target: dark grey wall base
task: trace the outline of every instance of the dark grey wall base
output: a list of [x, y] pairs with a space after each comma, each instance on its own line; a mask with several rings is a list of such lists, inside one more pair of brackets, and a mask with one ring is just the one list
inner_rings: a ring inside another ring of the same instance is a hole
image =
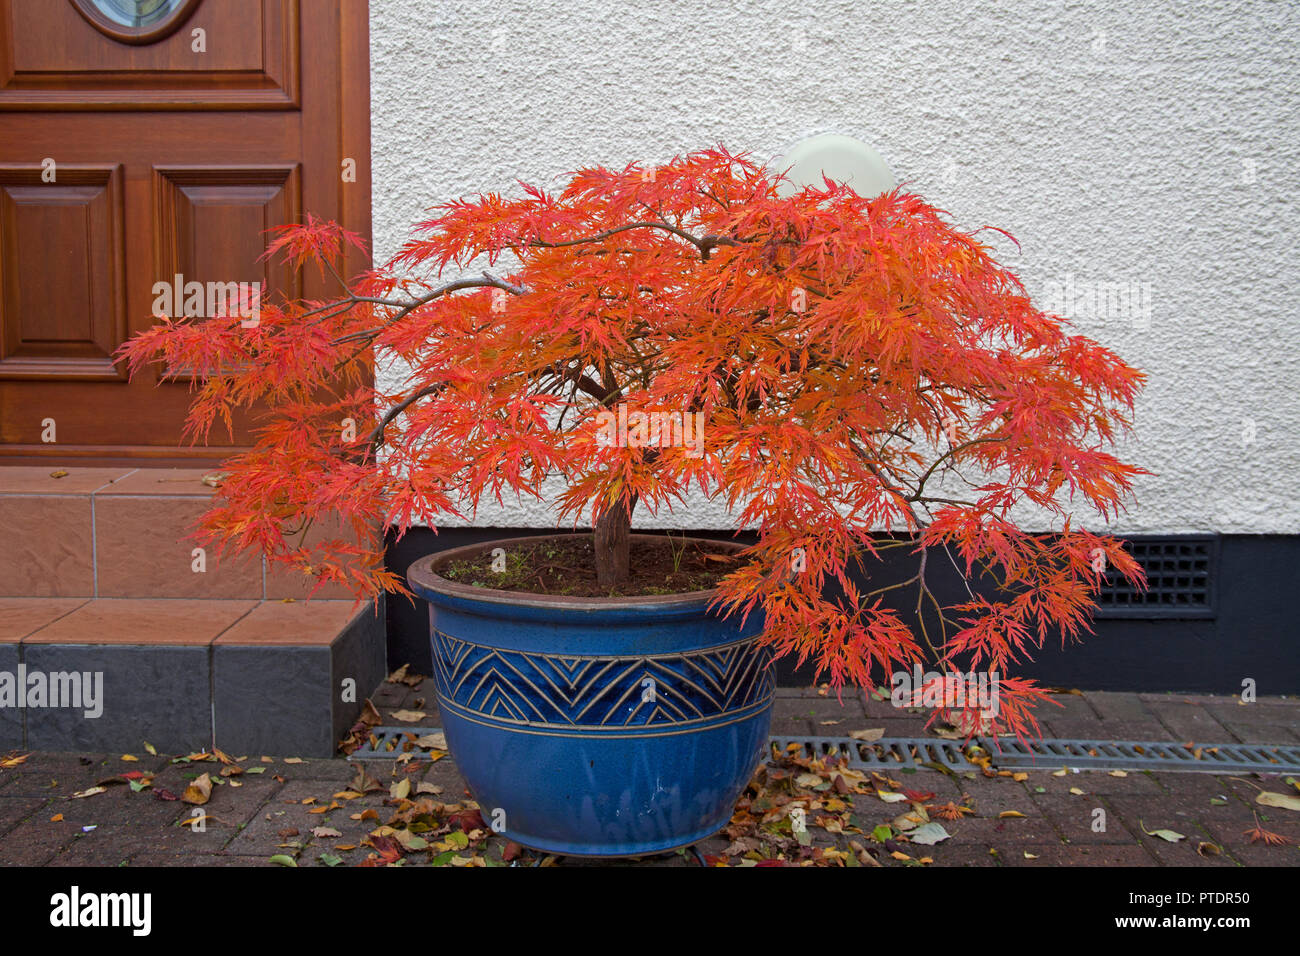
[[[1241, 693], [1244, 680], [1254, 680], [1257, 695], [1300, 694], [1300, 626], [1291, 600], [1300, 589], [1300, 535], [1218, 535], [1210, 586], [1213, 590], [1212, 610], [1199, 617], [1119, 617], [1110, 612], [1093, 620], [1094, 634], [1066, 648], [1051, 640], [1016, 672], [1046, 684], [1094, 690]], [[425, 602], [392, 597], [388, 609], [388, 660], [391, 668], [408, 662], [415, 671], [426, 674], [432, 670]], [[388, 568], [401, 574], [418, 557], [461, 545], [523, 535], [555, 533], [536, 529], [445, 529], [438, 533], [414, 527], [400, 541], [389, 540]], [[954, 570], [944, 576], [941, 562], [932, 562], [927, 574], [941, 600], [957, 601], [962, 585]], [[789, 660], [777, 662], [779, 685], [807, 686], [814, 675], [810, 667], [796, 669]], [[878, 569], [879, 583], [902, 580], [914, 573], [906, 557], [893, 557]], [[693, 535], [731, 539], [730, 532], [693, 531]], [[1172, 536], [1168, 540], [1204, 541], [1206, 535]]]
[[210, 646], [108, 645], [0, 645], [0, 669], [17, 675], [20, 662], [31, 672], [102, 672], [102, 714], [87, 718], [83, 709], [64, 707], [0, 708], [0, 750], [18, 748], [59, 751], [140, 752], [146, 740], [162, 753], [188, 753], [216, 746], [231, 754], [329, 757], [358, 715], [364, 701], [385, 678], [385, 616], [382, 603], [378, 614], [366, 604], [329, 646], [216, 645]]
[[59, 751], [142, 752], [145, 740], [163, 753], [187, 753], [208, 748], [211, 742], [211, 719], [209, 687], [209, 649], [204, 647], [121, 645], [24, 645], [23, 656], [28, 672], [103, 672], [103, 714], [90, 719], [78, 708], [29, 708], [25, 710], [26, 749]]
[[386, 676], [384, 653], [384, 615], [382, 604], [378, 615], [370, 605], [365, 605], [329, 646], [216, 645], [213, 649], [213, 720], [216, 745], [231, 755], [256, 754], [326, 757], [334, 755], [337, 744], [357, 718], [364, 701]]
[[[0, 707], [0, 748], [5, 750], [21, 748], [23, 743], [24, 721], [24, 710], [15, 706], [13, 707]], [[0, 644], [0, 670], [13, 675], [16, 681], [20, 657], [20, 647], [16, 644]]]

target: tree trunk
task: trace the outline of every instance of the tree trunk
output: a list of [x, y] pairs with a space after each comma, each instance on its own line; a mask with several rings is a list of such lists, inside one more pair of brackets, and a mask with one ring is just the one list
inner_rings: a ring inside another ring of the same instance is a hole
[[598, 519], [594, 531], [594, 549], [598, 586], [604, 590], [612, 590], [624, 586], [629, 578], [629, 562], [631, 513], [636, 503], [634, 498], [626, 509], [616, 505], [603, 513]]

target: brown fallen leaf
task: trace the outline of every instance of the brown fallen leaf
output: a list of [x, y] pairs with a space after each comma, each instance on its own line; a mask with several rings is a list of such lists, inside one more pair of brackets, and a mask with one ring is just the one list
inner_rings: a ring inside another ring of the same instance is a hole
[[181, 799], [185, 802], [194, 805], [203, 805], [209, 801], [212, 789], [212, 782], [209, 774], [205, 772], [189, 784], [184, 791]]
[[1257, 814], [1255, 814], [1255, 827], [1242, 831], [1249, 839], [1251, 843], [1261, 843], [1272, 846], [1287, 846], [1290, 842], [1285, 836], [1263, 829]]
[[313, 836], [320, 838], [334, 838], [342, 836], [341, 832], [333, 828], [325, 826], [319, 826], [312, 829]]
[[50, 822], [61, 822], [64, 818], [63, 814], [59, 813], [50, 818]]

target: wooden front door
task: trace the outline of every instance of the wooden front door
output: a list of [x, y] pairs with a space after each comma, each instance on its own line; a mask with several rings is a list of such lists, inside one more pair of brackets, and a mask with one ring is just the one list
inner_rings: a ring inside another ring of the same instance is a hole
[[156, 282], [264, 283], [266, 297], [333, 294], [312, 269], [298, 272], [259, 259], [272, 227], [299, 220], [308, 212], [370, 235], [368, 10], [366, 0], [0, 0], [0, 462], [92, 464], [195, 464], [223, 457], [245, 442], [244, 425], [232, 444], [214, 429], [211, 447], [177, 445], [190, 396], [188, 382], [159, 382], [153, 373], [128, 382], [110, 357], [125, 338], [152, 324]]

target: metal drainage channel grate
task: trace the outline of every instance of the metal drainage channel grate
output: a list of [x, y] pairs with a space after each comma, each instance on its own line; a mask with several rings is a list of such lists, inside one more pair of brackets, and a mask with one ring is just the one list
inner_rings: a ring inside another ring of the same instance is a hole
[[801, 736], [773, 736], [770, 740], [771, 746], [777, 751], [789, 754], [802, 752], [802, 756], [818, 759], [826, 757], [846, 757], [848, 767], [856, 769], [914, 769], [929, 763], [935, 763], [954, 770], [971, 769], [972, 765], [964, 757], [962, 742], [935, 738], [885, 738], [870, 742], [841, 737]]
[[[973, 742], [989, 755], [996, 769], [1141, 769], [1204, 772], [1278, 772], [1300, 771], [1300, 745], [1192, 744], [1140, 741], [1106, 741], [1050, 738], [1024, 743], [1014, 739], [977, 737]], [[964, 757], [964, 742], [927, 738], [885, 738], [872, 742], [832, 737], [784, 737], [772, 737], [772, 744], [782, 751], [793, 745], [806, 756], [818, 758], [836, 754], [847, 758], [848, 765], [856, 769], [908, 769], [937, 764], [953, 769], [969, 770], [972, 766]]]
[[990, 753], [994, 765], [1000, 769], [1053, 769], [1063, 767], [1083, 769], [1140, 769], [1206, 772], [1244, 771], [1280, 773], [1300, 770], [1300, 746], [1240, 744], [1186, 744], [1147, 741], [1129, 742], [1064, 739], [1044, 739], [1027, 745], [1014, 739], [999, 739], [1000, 753], [991, 741], [980, 738], [980, 745]]
[[[1279, 773], [1300, 771], [1300, 746], [1235, 744], [1182, 744], [1166, 742], [1116, 741], [1046, 738], [1026, 744], [1012, 738], [992, 739], [979, 737], [972, 741], [991, 757], [993, 766], [999, 769], [1144, 769], [1218, 773], [1231, 771]], [[970, 770], [973, 766], [965, 757], [965, 742], [935, 738], [883, 738], [872, 743], [843, 737], [805, 736], [773, 736], [769, 742], [776, 750], [789, 753], [792, 746], [805, 757], [822, 758], [833, 755], [846, 758], [848, 766], [857, 769], [910, 769], [938, 765], [954, 770]], [[383, 759], [396, 757], [405, 752], [423, 750], [410, 743], [415, 738], [441, 732], [440, 728], [374, 727], [370, 739], [350, 755], [350, 759]]]

